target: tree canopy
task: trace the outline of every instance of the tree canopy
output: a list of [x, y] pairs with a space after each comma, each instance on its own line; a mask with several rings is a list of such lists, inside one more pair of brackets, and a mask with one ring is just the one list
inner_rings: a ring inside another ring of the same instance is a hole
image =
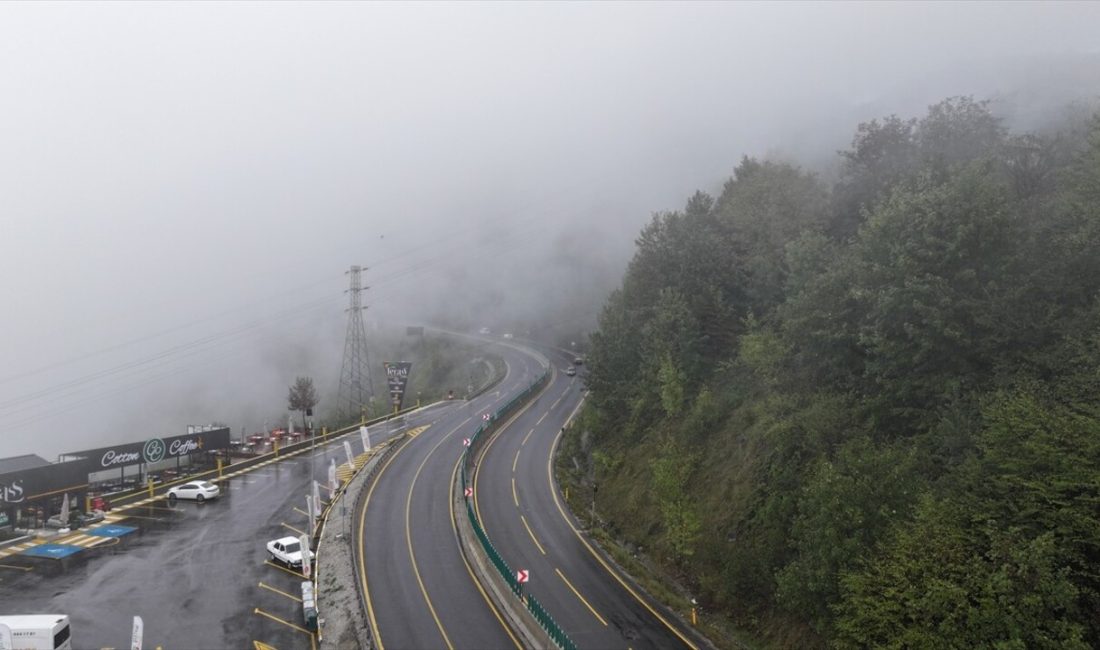
[[600, 515], [608, 527], [684, 576], [707, 605], [780, 647], [1100, 648], [1100, 365], [1100, 115], [1085, 125], [1064, 123], [1033, 133], [1011, 133], [986, 102], [958, 96], [933, 105], [921, 118], [887, 117], [859, 125], [831, 186], [796, 165], [744, 157], [716, 197], [698, 191], [680, 211], [656, 214], [642, 231], [621, 287], [609, 297], [590, 342], [588, 386], [591, 391], [581, 433], [586, 444], [569, 447], [601, 462], [574, 465], [617, 468], [600, 474]]

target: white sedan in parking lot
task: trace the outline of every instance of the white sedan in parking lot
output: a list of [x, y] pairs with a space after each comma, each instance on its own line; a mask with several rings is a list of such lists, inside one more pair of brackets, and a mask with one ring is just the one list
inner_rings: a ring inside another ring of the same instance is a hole
[[[302, 565], [302, 550], [300, 540], [292, 536], [288, 536], [275, 540], [269, 541], [266, 546], [268, 552], [272, 560], [276, 560], [289, 567], [301, 569]], [[312, 551], [307, 550], [311, 559], [315, 557]]]
[[170, 501], [178, 499], [194, 500], [201, 503], [207, 500], [217, 498], [220, 494], [220, 488], [215, 484], [205, 481], [194, 481], [171, 488], [167, 491], [167, 497]]

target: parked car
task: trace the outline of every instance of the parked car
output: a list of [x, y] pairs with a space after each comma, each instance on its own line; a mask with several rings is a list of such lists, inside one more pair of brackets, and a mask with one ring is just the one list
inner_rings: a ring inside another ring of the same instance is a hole
[[[302, 565], [302, 551], [299, 539], [292, 536], [289, 536], [267, 542], [266, 547], [271, 559], [280, 562], [289, 567], [301, 569]], [[307, 551], [311, 559], [315, 557], [312, 551]]]
[[193, 500], [201, 503], [207, 500], [214, 499], [220, 496], [220, 488], [215, 484], [205, 481], [193, 481], [169, 489], [167, 492], [167, 497], [170, 501], [178, 499]]

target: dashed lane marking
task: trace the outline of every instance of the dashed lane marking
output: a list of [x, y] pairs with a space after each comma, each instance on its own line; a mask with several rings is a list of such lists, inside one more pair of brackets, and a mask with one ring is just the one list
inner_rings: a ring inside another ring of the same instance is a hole
[[546, 552], [537, 539], [534, 534], [527, 521], [525, 517], [521, 513], [520, 517], [523, 524], [532, 540], [536, 546], [543, 555], [546, 555]]
[[580, 593], [566, 578], [560, 569], [555, 568], [556, 572], [566, 585], [589, 610], [604, 626], [608, 625], [604, 619]]

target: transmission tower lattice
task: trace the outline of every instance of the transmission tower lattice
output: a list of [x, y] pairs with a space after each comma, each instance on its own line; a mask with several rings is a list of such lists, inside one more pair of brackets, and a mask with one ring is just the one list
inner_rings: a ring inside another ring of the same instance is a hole
[[370, 288], [361, 286], [360, 272], [367, 269], [353, 265], [347, 273], [350, 277], [348, 320], [338, 399], [339, 410], [346, 417], [362, 417], [374, 394], [364, 327], [361, 313], [367, 308], [361, 305], [361, 292]]

